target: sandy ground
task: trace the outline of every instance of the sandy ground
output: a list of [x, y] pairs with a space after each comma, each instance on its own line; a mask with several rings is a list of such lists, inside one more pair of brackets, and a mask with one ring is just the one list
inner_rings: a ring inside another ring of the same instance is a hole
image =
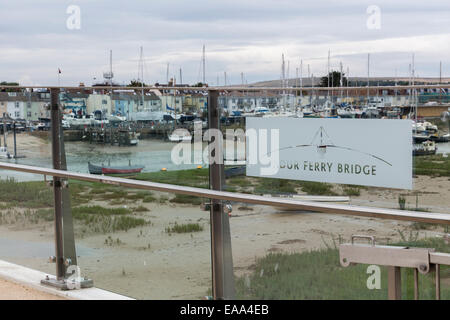
[[[210, 286], [210, 250], [209, 213], [188, 205], [173, 205], [143, 204], [149, 208], [150, 212], [142, 214], [153, 223], [144, 227], [106, 235], [93, 235], [76, 239], [82, 275], [94, 279], [94, 286], [140, 299], [199, 299], [206, 295]], [[312, 213], [293, 212], [282, 213], [271, 207], [251, 206], [252, 210], [239, 210], [240, 205], [236, 204], [230, 220], [235, 274], [239, 276], [249, 271], [256, 258], [263, 256], [270, 252], [298, 252], [330, 246], [340, 238], [347, 242], [353, 234], [373, 235], [381, 242], [392, 242], [400, 240], [399, 230], [409, 230], [411, 223], [360, 217]], [[48, 255], [52, 254], [52, 224], [21, 228], [0, 227], [1, 238], [16, 239], [16, 246], [29, 246], [30, 251], [40, 243], [48, 243]], [[3, 259], [54, 274], [55, 265], [48, 263], [46, 255], [29, 258], [30, 254], [20, 257], [1, 257]], [[180, 223], [198, 222], [204, 227], [203, 231], [190, 234], [168, 234], [164, 229], [176, 222]], [[443, 236], [443, 229], [434, 229], [419, 232], [421, 237]], [[121, 243], [112, 245], [104, 244], [108, 236]], [[21, 243], [25, 239], [29, 242]]]
[[0, 280], [0, 300], [66, 300], [63, 298], [31, 288], [18, 284], [1, 279]]
[[426, 209], [430, 211], [444, 213], [450, 213], [450, 177], [440, 177], [418, 176], [414, 178], [414, 189], [409, 191], [405, 190], [401, 190], [377, 188], [361, 189], [361, 195], [352, 199], [352, 204], [357, 205], [363, 205], [393, 208], [398, 208], [398, 199], [400, 195], [406, 197], [406, 208], [416, 208], [416, 200], [419, 208]]
[[[137, 152], [148, 151], [150, 143], [153, 151], [168, 150], [168, 143], [157, 139], [148, 139], [146, 140], [141, 140], [137, 146], [128, 147], [124, 146], [116, 146], [96, 144], [91, 144], [84, 142], [65, 142], [66, 152], [71, 152], [75, 153], [80, 152], [99, 152], [113, 154], [120, 152], [123, 153], [128, 151]], [[43, 139], [28, 133], [18, 133], [16, 136], [17, 154], [31, 157], [42, 156], [48, 157], [51, 152], [51, 139]], [[8, 133], [7, 140], [8, 151], [13, 154], [14, 146], [13, 133]], [[2, 147], [4, 144], [4, 140], [3, 135], [0, 135]]]
[[[16, 135], [17, 155], [33, 155], [40, 154], [45, 155], [51, 152], [51, 145], [50, 140], [47, 141], [43, 139], [31, 135], [27, 133], [17, 133]], [[12, 155], [14, 151], [14, 138], [12, 133], [7, 133], [7, 144], [8, 150]], [[4, 136], [0, 134], [1, 141], [1, 145], [4, 146]]]

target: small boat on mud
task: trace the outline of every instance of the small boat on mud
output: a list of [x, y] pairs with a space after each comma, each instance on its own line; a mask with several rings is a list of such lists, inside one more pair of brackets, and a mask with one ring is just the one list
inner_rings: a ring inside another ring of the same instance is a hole
[[8, 151], [6, 147], [0, 147], [0, 158], [3, 158], [10, 159], [14, 156], [12, 155], [8, 152]]
[[102, 166], [91, 164], [89, 161], [88, 164], [89, 174], [131, 174], [140, 173], [144, 167], [140, 166], [132, 166], [131, 164], [128, 166], [113, 166], [107, 165], [109, 166], [100, 165]]
[[419, 144], [417, 144], [413, 145], [413, 156], [417, 156], [432, 155], [436, 154], [437, 150], [437, 148], [434, 141], [426, 141]]
[[450, 134], [448, 133], [437, 137], [434, 141], [437, 143], [445, 143], [450, 141]]
[[168, 136], [169, 141], [172, 142], [188, 142], [192, 141], [192, 137], [190, 133], [186, 130], [182, 130], [179, 129], [175, 130], [170, 134]]

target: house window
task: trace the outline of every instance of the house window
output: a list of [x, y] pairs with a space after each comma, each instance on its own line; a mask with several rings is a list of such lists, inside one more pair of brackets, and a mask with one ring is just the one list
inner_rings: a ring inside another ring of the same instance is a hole
[[102, 100], [102, 104], [107, 104], [107, 100]]
[[20, 112], [15, 112], [15, 116], [16, 118], [20, 117]]
[[19, 102], [15, 102], [15, 108], [19, 108]]
[[27, 117], [31, 117], [32, 115], [32, 113], [31, 112], [27, 112]]
[[29, 101], [27, 104], [27, 108], [31, 108], [31, 103]]

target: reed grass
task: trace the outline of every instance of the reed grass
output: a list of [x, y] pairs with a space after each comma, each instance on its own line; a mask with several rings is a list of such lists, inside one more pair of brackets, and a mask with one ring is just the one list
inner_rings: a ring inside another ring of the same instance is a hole
[[166, 232], [170, 234], [171, 233], [185, 233], [198, 232], [203, 231], [203, 226], [197, 223], [180, 224], [176, 223], [171, 227], [167, 227], [166, 230]]
[[[354, 300], [367, 299], [387, 299], [387, 271], [386, 267], [381, 267], [381, 289], [369, 290], [366, 285], [369, 274], [367, 274], [367, 265], [357, 265], [344, 268], [339, 263], [339, 253], [337, 247], [300, 253], [271, 253], [264, 257], [257, 260], [250, 275], [239, 277], [236, 283], [237, 295], [238, 299], [350, 299]], [[399, 243], [396, 245], [404, 245], [412, 247], [423, 247], [434, 248], [439, 252], [450, 252], [450, 247], [441, 239], [431, 239], [419, 240]], [[426, 275], [421, 275], [419, 286], [421, 299], [434, 299], [434, 272]], [[403, 280], [402, 286], [403, 298], [410, 297], [411, 286]], [[443, 279], [450, 278], [450, 268], [442, 266], [441, 275]], [[450, 287], [442, 287], [442, 299], [450, 299]], [[402, 279], [407, 279], [407, 270], [402, 269]]]
[[199, 205], [203, 203], [203, 199], [195, 196], [180, 194], [176, 194], [174, 198], [170, 199], [169, 202], [174, 203], [180, 204], [184, 204]]

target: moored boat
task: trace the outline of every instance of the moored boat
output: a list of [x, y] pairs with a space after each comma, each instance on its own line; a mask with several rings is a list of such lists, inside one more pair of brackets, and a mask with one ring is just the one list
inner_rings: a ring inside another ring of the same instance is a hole
[[435, 138], [435, 142], [439, 143], [443, 143], [448, 142], [450, 141], [450, 134], [443, 134], [445, 135], [438, 136], [436, 140]]
[[0, 158], [4, 158], [11, 159], [13, 157], [8, 151], [6, 147], [0, 147]]
[[102, 166], [91, 164], [89, 161], [88, 164], [89, 174], [125, 174], [140, 173], [144, 167], [142, 166], [113, 166], [107, 165], [109, 166], [100, 165]]
[[433, 155], [436, 154], [437, 150], [437, 149], [436, 145], [434, 141], [426, 141], [419, 144], [417, 144], [413, 145], [413, 156]]
[[102, 167], [102, 174], [122, 174], [139, 173], [142, 171], [143, 167], [133, 166], [129, 166], [131, 167]]
[[170, 134], [168, 136], [169, 141], [174, 142], [181, 142], [192, 141], [192, 137], [188, 130], [182, 129], [176, 129]]

